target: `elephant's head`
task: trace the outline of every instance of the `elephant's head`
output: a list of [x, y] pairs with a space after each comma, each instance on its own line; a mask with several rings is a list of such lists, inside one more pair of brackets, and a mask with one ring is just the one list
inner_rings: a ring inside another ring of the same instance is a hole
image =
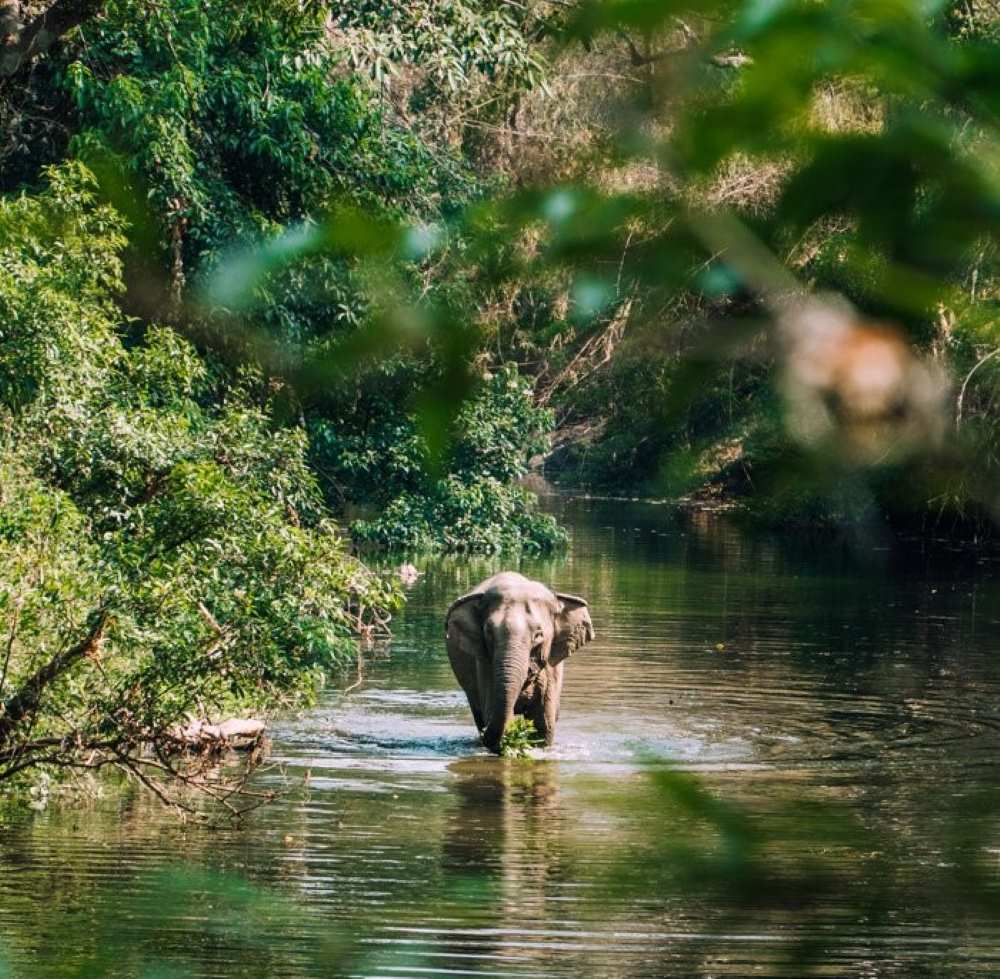
[[448, 610], [446, 630], [459, 629], [476, 651], [480, 692], [484, 702], [484, 744], [496, 752], [504, 732], [512, 719], [518, 697], [534, 674], [548, 667], [554, 667], [594, 637], [594, 631], [585, 599], [551, 591], [542, 584], [515, 573], [505, 572], [491, 578], [476, 591], [459, 598]]

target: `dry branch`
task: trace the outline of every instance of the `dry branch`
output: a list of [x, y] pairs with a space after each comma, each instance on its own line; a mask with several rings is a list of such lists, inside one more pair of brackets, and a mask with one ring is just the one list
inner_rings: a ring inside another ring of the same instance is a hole
[[266, 726], [263, 720], [232, 718], [217, 724], [196, 719], [189, 722], [186, 726], [173, 729], [169, 736], [180, 748], [199, 752], [219, 752], [230, 749], [239, 750], [251, 750], [257, 747], [263, 739]]
[[561, 388], [568, 389], [577, 385], [582, 379], [610, 362], [616, 347], [624, 333], [632, 305], [632, 299], [625, 301], [605, 328], [588, 339], [570, 361], [552, 380], [539, 390], [536, 401], [541, 405], [547, 404], [555, 392]]

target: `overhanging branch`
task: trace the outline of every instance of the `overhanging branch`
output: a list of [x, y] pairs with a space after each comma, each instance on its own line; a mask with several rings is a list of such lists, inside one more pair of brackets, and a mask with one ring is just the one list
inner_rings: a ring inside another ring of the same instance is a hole
[[48, 685], [77, 661], [97, 651], [109, 616], [109, 610], [105, 607], [91, 614], [86, 635], [77, 643], [56, 655], [32, 674], [3, 705], [3, 712], [0, 716], [0, 747], [4, 747], [24, 720], [34, 714]]
[[6, 34], [7, 40], [0, 47], [0, 83], [8, 81], [24, 70], [38, 57], [46, 53], [53, 44], [73, 29], [96, 15], [104, 5], [107, 0], [56, 0], [45, 11], [26, 24]]

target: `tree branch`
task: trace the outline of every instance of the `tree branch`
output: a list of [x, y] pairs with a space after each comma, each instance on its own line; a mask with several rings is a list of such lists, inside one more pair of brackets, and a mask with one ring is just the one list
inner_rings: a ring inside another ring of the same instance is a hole
[[973, 376], [982, 366], [994, 357], [1000, 354], [1000, 347], [987, 354], [978, 361], [968, 373], [962, 385], [957, 399], [956, 406], [955, 426], [956, 431], [960, 430], [962, 424], [963, 410], [963, 404], [966, 391]]
[[100, 644], [110, 611], [104, 606], [91, 615], [89, 627], [86, 636], [72, 647], [57, 654], [27, 679], [16, 693], [6, 700], [0, 720], [0, 746], [5, 746], [21, 722], [36, 710], [47, 686], [55, 679], [81, 658], [95, 652]]
[[46, 53], [53, 44], [74, 28], [95, 16], [104, 5], [105, 0], [57, 0], [42, 13], [18, 31], [10, 31], [7, 35], [7, 42], [0, 47], [0, 82], [8, 81], [29, 66], [35, 58]]
[[[699, 42], [697, 37], [688, 25], [678, 19], [678, 24], [688, 43], [686, 46], [653, 53], [648, 55], [642, 54], [633, 40], [626, 32], [620, 30], [619, 35], [628, 47], [630, 63], [634, 67], [639, 68], [662, 61], [668, 58], [691, 54]], [[738, 69], [753, 63], [750, 56], [738, 51], [732, 51], [727, 53], [703, 54], [704, 60], [717, 67], [729, 69]]]

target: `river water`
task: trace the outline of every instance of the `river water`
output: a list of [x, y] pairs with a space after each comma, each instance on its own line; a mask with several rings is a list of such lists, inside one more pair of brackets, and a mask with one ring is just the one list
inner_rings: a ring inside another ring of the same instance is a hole
[[95, 803], [31, 814], [4, 825], [0, 834], [0, 959], [14, 976], [254, 976], [477, 977], [986, 976], [1000, 970], [1000, 861], [998, 596], [994, 560], [974, 553], [912, 548], [901, 554], [872, 541], [747, 536], [718, 517], [673, 518], [666, 508], [640, 503], [556, 499], [551, 505], [573, 532], [572, 551], [557, 560], [523, 560], [519, 570], [589, 599], [598, 638], [570, 660], [556, 745], [531, 760], [500, 760], [483, 752], [443, 651], [443, 611], [451, 600], [510, 560], [427, 558], [388, 647], [367, 655], [359, 685], [346, 694], [332, 688], [317, 709], [275, 727], [272, 763], [256, 781], [287, 793], [237, 826], [184, 826], [142, 793], [112, 793]]

